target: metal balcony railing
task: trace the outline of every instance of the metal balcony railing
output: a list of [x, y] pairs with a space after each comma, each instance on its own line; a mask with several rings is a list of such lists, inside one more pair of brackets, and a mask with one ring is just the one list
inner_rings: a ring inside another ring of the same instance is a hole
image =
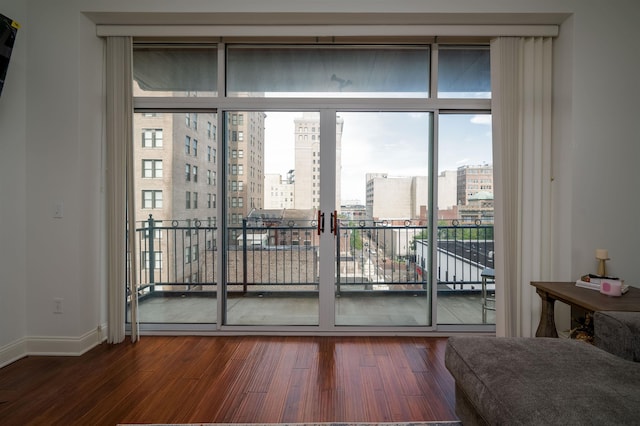
[[[157, 221], [151, 217], [136, 228], [137, 239], [139, 297], [156, 292], [185, 292], [202, 294], [218, 292], [216, 273], [223, 258], [226, 263], [226, 277], [227, 291], [255, 292], [274, 291], [312, 292], [318, 290], [319, 274], [319, 238], [313, 221], [262, 222], [254, 223], [244, 220], [242, 226], [229, 226], [226, 233], [226, 244], [220, 245], [216, 239], [217, 227], [203, 221]], [[339, 220], [335, 236], [336, 291], [412, 291], [427, 290], [429, 255], [427, 227], [408, 220], [398, 224], [384, 222]], [[480, 290], [481, 273], [484, 268], [493, 268], [493, 225], [454, 223], [440, 224], [437, 230], [436, 273], [439, 290], [447, 291], [466, 290]]]

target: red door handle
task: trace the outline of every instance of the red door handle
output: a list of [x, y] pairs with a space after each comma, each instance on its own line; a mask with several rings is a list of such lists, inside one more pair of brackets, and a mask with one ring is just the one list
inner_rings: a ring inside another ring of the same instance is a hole
[[318, 235], [319, 235], [324, 232], [324, 213], [323, 213], [319, 210], [317, 214], [318, 215], [317, 220], [317, 231]]
[[333, 214], [332, 212], [331, 215], [331, 233], [333, 233], [335, 237], [336, 236], [338, 235], [338, 225], [337, 210], [334, 210]]

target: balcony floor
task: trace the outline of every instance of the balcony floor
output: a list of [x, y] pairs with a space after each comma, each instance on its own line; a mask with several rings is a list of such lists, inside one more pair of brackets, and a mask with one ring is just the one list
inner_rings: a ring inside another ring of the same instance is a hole
[[[427, 298], [409, 294], [405, 295], [393, 294], [370, 297], [354, 294], [343, 293], [336, 301], [337, 325], [409, 326], [426, 324]], [[251, 293], [247, 295], [230, 296], [228, 302], [227, 324], [234, 325], [316, 325], [318, 313], [317, 298], [305, 296]], [[141, 323], [158, 324], [211, 324], [217, 321], [217, 300], [215, 296], [209, 297], [184, 295], [167, 297], [146, 297], [139, 302], [139, 315]], [[474, 325], [483, 324], [482, 317], [481, 297], [479, 293], [461, 293], [443, 293], [438, 296], [437, 315], [439, 325]], [[487, 324], [495, 324], [495, 311], [487, 311]]]

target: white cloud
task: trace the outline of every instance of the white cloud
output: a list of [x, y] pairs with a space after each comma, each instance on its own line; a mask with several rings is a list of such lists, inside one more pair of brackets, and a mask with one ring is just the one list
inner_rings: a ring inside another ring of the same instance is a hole
[[492, 123], [492, 116], [488, 114], [480, 114], [478, 115], [474, 115], [470, 120], [471, 123], [485, 125], [491, 125]]

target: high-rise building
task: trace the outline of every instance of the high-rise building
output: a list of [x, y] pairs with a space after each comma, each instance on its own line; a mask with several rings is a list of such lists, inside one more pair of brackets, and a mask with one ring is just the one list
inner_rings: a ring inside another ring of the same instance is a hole
[[227, 114], [227, 145], [228, 149], [227, 158], [228, 198], [227, 211], [228, 223], [232, 226], [241, 224], [243, 219], [254, 209], [262, 209], [264, 205], [264, 147], [265, 143], [264, 134], [265, 119], [266, 115], [262, 112], [232, 112]]
[[[176, 259], [176, 265], [184, 265], [190, 276], [181, 277], [182, 282], [196, 282], [202, 278], [192, 262], [205, 252], [218, 246], [213, 232], [194, 238], [199, 231], [191, 227], [216, 227], [220, 205], [217, 198], [218, 184], [222, 182], [217, 173], [219, 157], [218, 146], [217, 115], [191, 112], [181, 114], [161, 113], [149, 113], [137, 114], [134, 121], [135, 133], [135, 191], [141, 201], [136, 204], [136, 227], [149, 226], [148, 219], [152, 215], [155, 226], [185, 229], [183, 243], [184, 247], [170, 246], [166, 240], [158, 237], [152, 254], [142, 250], [143, 256], [150, 256], [159, 271], [163, 269], [162, 259]], [[227, 220], [231, 227], [230, 238], [235, 239], [243, 219], [254, 209], [262, 209], [264, 202], [264, 124], [265, 114], [260, 112], [234, 112], [226, 114], [227, 136]], [[147, 259], [142, 259], [147, 270]]]
[[218, 181], [216, 172], [218, 156], [216, 146], [217, 138], [215, 114], [200, 114], [194, 113], [178, 114], [156, 113], [136, 114], [135, 125], [134, 157], [135, 190], [139, 197], [140, 202], [136, 204], [136, 221], [146, 220], [151, 213], [155, 220], [204, 221], [213, 221], [217, 211], [216, 189]]
[[[136, 114], [134, 122], [134, 189], [136, 196], [135, 211], [135, 227], [160, 227], [184, 230], [184, 244], [179, 247], [169, 244], [167, 236], [160, 230], [145, 235], [141, 245], [143, 272], [149, 274], [147, 282], [156, 282], [152, 277], [152, 271], [157, 270], [159, 275], [165, 267], [163, 259], [176, 259], [176, 265], [187, 265], [184, 269], [172, 271], [183, 282], [197, 282], [204, 278], [191, 263], [209, 248], [216, 247], [215, 235], [210, 231], [204, 238], [189, 238], [192, 234], [191, 227], [216, 227], [218, 207], [216, 196], [218, 180], [216, 174], [218, 157], [217, 152], [216, 114], [200, 114], [191, 112], [179, 114], [163, 113], [146, 113]], [[148, 249], [154, 243], [153, 250]], [[172, 281], [165, 276], [164, 280]]]
[[[311, 209], [319, 207], [320, 199], [320, 121], [318, 112], [304, 112], [303, 117], [294, 119], [295, 155], [295, 192], [294, 196], [296, 209]], [[341, 191], [341, 175], [340, 171], [341, 157], [341, 143], [344, 121], [338, 116], [336, 122], [336, 204], [336, 209], [340, 209]]]

